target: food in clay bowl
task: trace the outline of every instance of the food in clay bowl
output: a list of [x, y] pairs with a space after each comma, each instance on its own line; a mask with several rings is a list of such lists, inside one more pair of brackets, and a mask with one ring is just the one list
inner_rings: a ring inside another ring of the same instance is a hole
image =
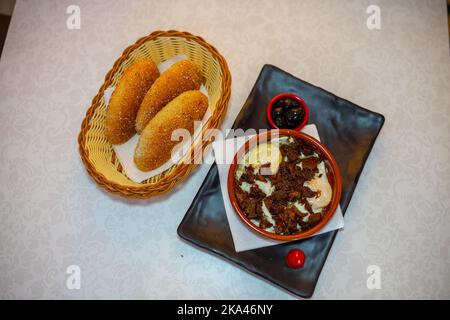
[[228, 191], [231, 203], [241, 220], [254, 231], [269, 238], [284, 241], [301, 239], [312, 235], [325, 226], [335, 212], [339, 203], [341, 194], [341, 179], [338, 166], [328, 149], [313, 137], [297, 131], [284, 129], [263, 132], [251, 138], [236, 154], [230, 167], [228, 177]]

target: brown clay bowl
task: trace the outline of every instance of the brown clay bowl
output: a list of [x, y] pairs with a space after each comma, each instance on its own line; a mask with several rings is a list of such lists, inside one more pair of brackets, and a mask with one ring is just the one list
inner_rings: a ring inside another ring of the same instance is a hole
[[[304, 133], [287, 129], [281, 129], [277, 130], [270, 130], [256, 135], [247, 141], [238, 151], [235, 155], [228, 174], [227, 185], [229, 197], [232, 205], [239, 217], [250, 229], [259, 234], [272, 239], [283, 241], [289, 241], [302, 239], [310, 236], [314, 234], [324, 227], [332, 217], [338, 207], [341, 195], [341, 178], [338, 166], [330, 151], [322, 144], [312, 137]], [[294, 234], [286, 235], [282, 235], [269, 232], [257, 226], [249, 220], [240, 207], [237, 201], [234, 190], [235, 184], [235, 173], [239, 160], [251, 149], [257, 145], [270, 141], [275, 138], [284, 136], [293, 137], [307, 142], [315, 148], [318, 153], [322, 154], [324, 158], [328, 161], [327, 171], [327, 177], [333, 190], [331, 202], [319, 223], [310, 229]]]

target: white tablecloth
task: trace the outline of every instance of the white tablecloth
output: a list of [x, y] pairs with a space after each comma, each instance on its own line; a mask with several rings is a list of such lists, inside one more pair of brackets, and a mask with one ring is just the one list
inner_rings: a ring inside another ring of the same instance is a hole
[[[208, 165], [201, 166], [188, 180], [167, 196], [147, 201], [122, 200], [100, 189], [86, 173], [78, 154], [77, 137], [82, 119], [105, 75], [125, 47], [154, 30], [177, 29], [200, 35], [213, 44], [227, 59], [233, 78], [232, 97], [222, 129], [231, 127], [263, 64], [270, 63], [353, 102], [386, 115], [386, 123], [370, 155], [345, 217], [346, 228], [338, 234], [316, 288], [314, 298], [450, 298], [450, 158], [450, 65], [445, 1], [373, 1], [381, 8], [381, 29], [371, 31], [366, 27], [367, 1], [230, 1], [139, 1], [75, 1], [81, 10], [81, 30], [68, 30], [66, 8], [73, 2], [17, 0], [0, 64], [0, 298], [293, 298], [289, 294], [217, 258], [188, 245], [177, 237], [176, 229], [209, 169]], [[381, 271], [381, 290], [369, 290], [366, 286], [368, 265], [378, 265]], [[80, 290], [69, 290], [66, 286], [68, 265], [78, 265], [81, 271]]]

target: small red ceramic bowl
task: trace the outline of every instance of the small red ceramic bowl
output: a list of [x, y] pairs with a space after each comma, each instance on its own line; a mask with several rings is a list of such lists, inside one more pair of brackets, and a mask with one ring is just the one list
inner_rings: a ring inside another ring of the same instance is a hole
[[[321, 143], [312, 137], [302, 132], [286, 129], [266, 131], [256, 135], [249, 139], [239, 150], [235, 155], [228, 173], [227, 188], [230, 201], [238, 216], [250, 229], [259, 234], [272, 239], [283, 241], [288, 241], [302, 239], [310, 236], [314, 234], [324, 227], [333, 216], [339, 204], [341, 195], [342, 185], [339, 168], [335, 160], [329, 150]], [[240, 207], [235, 194], [235, 173], [237, 169], [239, 161], [244, 155], [257, 145], [270, 141], [274, 138], [282, 137], [284, 136], [293, 137], [305, 141], [324, 157], [327, 162], [327, 177], [332, 188], [332, 199], [321, 219], [318, 224], [311, 228], [294, 234], [284, 235], [269, 232], [255, 225], [245, 214]]]
[[267, 119], [271, 127], [275, 129], [287, 129], [285, 128], [280, 128], [276, 125], [274, 120], [272, 117], [272, 108], [273, 110], [275, 104], [278, 100], [283, 99], [289, 98], [289, 99], [297, 101], [303, 108], [305, 112], [304, 118], [300, 125], [290, 130], [300, 131], [308, 122], [309, 115], [309, 111], [308, 107], [303, 99], [296, 95], [291, 93], [282, 93], [272, 98], [268, 105], [266, 113], [267, 115]]

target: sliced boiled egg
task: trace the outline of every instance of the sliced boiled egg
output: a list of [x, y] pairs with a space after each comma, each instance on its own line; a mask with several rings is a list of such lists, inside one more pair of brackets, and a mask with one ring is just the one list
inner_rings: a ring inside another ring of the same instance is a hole
[[[270, 174], [274, 174], [277, 173], [279, 166], [282, 161], [282, 155], [279, 147], [275, 144], [269, 142], [267, 143], [263, 143], [256, 146], [247, 152], [240, 162], [246, 166], [250, 164], [255, 171], [256, 174], [263, 165], [270, 163]], [[262, 170], [261, 174], [266, 174]]]
[[242, 182], [240, 186], [241, 190], [242, 190], [247, 193], [250, 193], [251, 191], [251, 187], [252, 185], [247, 182]]
[[273, 225], [277, 224], [276, 223], [274, 220], [272, 215], [266, 206], [264, 202], [265, 201], [262, 201], [262, 205], [261, 207], [264, 217], [267, 221]]
[[317, 196], [313, 197], [307, 199], [313, 210], [314, 211], [320, 211], [319, 209], [327, 206], [331, 202], [332, 194], [332, 189], [327, 177], [325, 166], [325, 164], [323, 161], [318, 164], [318, 168], [319, 172], [314, 178], [304, 183], [304, 185], [309, 188], [313, 191], [318, 193]]
[[271, 182], [267, 180], [264, 182], [257, 180], [256, 179], [255, 183], [258, 187], [266, 196], [270, 196], [275, 190], [275, 186], [273, 186]]

